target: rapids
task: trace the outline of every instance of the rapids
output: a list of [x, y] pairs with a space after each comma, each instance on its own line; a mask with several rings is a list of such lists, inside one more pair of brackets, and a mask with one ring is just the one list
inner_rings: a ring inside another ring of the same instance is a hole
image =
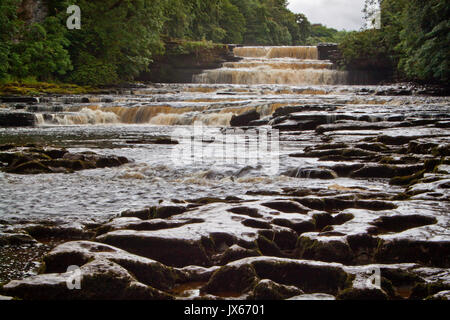
[[234, 54], [239, 57], [243, 58], [242, 61], [225, 63], [222, 68], [214, 70], [209, 70], [193, 77], [193, 83], [208, 83], [212, 84], [216, 83], [229, 84], [280, 84], [303, 85], [307, 84], [322, 85], [344, 84], [348, 83], [348, 74], [344, 71], [338, 71], [330, 61], [318, 60], [318, 51], [317, 47], [239, 47], [234, 49]]
[[[213, 136], [222, 127], [228, 127], [231, 117], [255, 108], [261, 114], [261, 118], [268, 117], [275, 111], [285, 106], [302, 106], [313, 114], [325, 114], [329, 123], [333, 123], [338, 115], [356, 115], [365, 116], [373, 122], [387, 120], [395, 115], [415, 118], [430, 115], [444, 115], [449, 113], [448, 99], [436, 97], [378, 95], [392, 87], [358, 86], [315, 86], [208, 84], [156, 84], [134, 89], [121, 95], [73, 96], [55, 96], [42, 98], [39, 104], [28, 105], [26, 111], [34, 113], [39, 125], [31, 128], [0, 128], [0, 143], [36, 143], [65, 147], [74, 152], [93, 151], [104, 154], [124, 156], [135, 161], [120, 168], [87, 170], [70, 174], [32, 175], [28, 176], [14, 175], [0, 172], [0, 182], [2, 189], [0, 196], [0, 219], [7, 221], [38, 218], [68, 220], [105, 219], [126, 209], [136, 209], [157, 203], [161, 200], [181, 199], [214, 196], [235, 196], [246, 197], [247, 192], [257, 190], [277, 190], [302, 186], [306, 180], [277, 174], [268, 176], [261, 167], [242, 164], [224, 164], [211, 162], [190, 164], [182, 167], [169, 160], [174, 146], [142, 144], [134, 142], [157, 136], [169, 136], [177, 128], [187, 128], [197, 121], [202, 122]], [[325, 165], [334, 165], [333, 161], [319, 163], [316, 159], [304, 158], [290, 158], [289, 154], [322, 143], [322, 138], [313, 131], [299, 132], [282, 132], [280, 136], [280, 150], [279, 173], [296, 167], [315, 168]], [[361, 188], [376, 191], [388, 190], [398, 191], [398, 187], [386, 185], [386, 181], [371, 181], [339, 178], [332, 181], [308, 179], [308, 187], [324, 187], [336, 185], [346, 188]], [[445, 142], [446, 130], [426, 128], [393, 128], [386, 131], [394, 135], [433, 135]], [[378, 132], [366, 131], [337, 131], [334, 139], [347, 143]], [[1, 111], [6, 112], [14, 110], [14, 104], [6, 104]]]

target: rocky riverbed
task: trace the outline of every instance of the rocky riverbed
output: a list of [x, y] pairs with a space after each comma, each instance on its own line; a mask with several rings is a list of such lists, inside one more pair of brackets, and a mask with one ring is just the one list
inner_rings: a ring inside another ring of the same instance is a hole
[[[25, 111], [36, 119], [34, 127], [0, 129], [1, 186], [3, 190], [0, 220], [0, 295], [24, 299], [395, 299], [447, 299], [450, 295], [450, 221], [449, 212], [450, 160], [449, 98], [423, 95], [406, 87], [317, 87], [214, 85], [161, 85], [136, 90], [128, 95], [72, 97], [52, 97], [25, 105]], [[245, 130], [280, 130], [279, 171], [268, 175], [259, 165], [205, 163], [180, 167], [169, 162], [171, 152], [178, 142], [170, 133], [179, 125], [184, 127], [200, 120], [209, 125], [212, 136], [222, 128], [235, 126]], [[80, 266], [81, 290], [68, 290], [66, 282], [73, 275], [66, 270], [73, 265]], [[23, 112], [11, 101], [4, 104], [7, 113]], [[368, 285], [374, 273], [379, 275], [380, 286]]]

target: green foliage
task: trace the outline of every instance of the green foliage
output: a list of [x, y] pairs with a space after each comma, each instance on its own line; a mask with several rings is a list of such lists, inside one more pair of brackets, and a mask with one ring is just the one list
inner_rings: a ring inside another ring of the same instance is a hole
[[14, 59], [12, 75], [20, 78], [26, 76], [30, 76], [35, 77], [40, 80], [48, 80], [52, 79], [54, 75], [63, 75], [72, 69], [72, 64], [67, 49], [69, 42], [65, 36], [66, 29], [62, 27], [59, 21], [56, 17], [48, 17], [43, 24], [36, 23], [27, 28], [23, 38], [19, 43], [15, 44], [12, 48]]
[[16, 33], [17, 19], [17, 10], [18, 0], [2, 0], [0, 3], [0, 81], [8, 78], [10, 69], [10, 54], [12, 43], [13, 38]]
[[117, 84], [119, 81], [119, 77], [116, 71], [116, 65], [102, 61], [93, 56], [92, 56], [85, 52], [82, 52], [77, 58], [77, 64], [78, 66], [74, 73], [69, 78], [70, 82], [82, 84], [86, 85], [97, 86], [105, 84]]
[[[80, 84], [92, 84], [96, 83], [111, 84], [117, 83], [118, 79], [125, 81], [131, 80], [141, 72], [147, 69], [153, 55], [162, 52], [163, 46], [160, 36], [163, 24], [163, 7], [160, 1], [146, 0], [126, 0], [122, 1], [112, 0], [102, 1], [101, 5], [95, 2], [87, 0], [77, 0], [72, 2], [80, 7], [82, 12], [82, 25], [81, 30], [71, 30], [69, 36], [71, 44], [70, 49], [75, 66], [75, 71], [71, 79]], [[110, 71], [110, 76], [105, 75]], [[89, 80], [92, 75], [93, 80]]]
[[305, 42], [309, 45], [316, 45], [320, 43], [339, 43], [343, 41], [348, 32], [344, 31], [339, 31], [335, 29], [327, 27], [321, 24], [314, 24], [310, 26], [310, 35]]
[[[15, 80], [30, 78], [40, 81], [65, 81], [89, 85], [109, 85], [131, 80], [147, 69], [155, 56], [161, 56], [165, 51], [165, 43], [173, 43], [174, 39], [182, 39], [179, 45], [168, 49], [186, 53], [195, 53], [206, 48], [212, 48], [213, 43], [230, 43], [250, 45], [303, 45], [308, 43], [308, 39], [319, 39], [324, 42], [336, 37], [337, 31], [324, 35], [328, 29], [324, 27], [312, 27], [305, 15], [293, 13], [287, 9], [288, 4], [287, 0], [107, 0], [100, 1], [84, 0], [45, 0], [49, 15], [44, 21], [25, 21], [27, 15], [16, 16], [22, 0], [0, 0], [0, 81]], [[66, 25], [67, 14], [66, 10], [69, 5], [78, 5], [81, 10], [81, 30], [67, 30]]]
[[448, 18], [450, 14], [450, 4], [444, 0], [429, 0], [425, 2], [414, 0], [410, 0], [405, 7], [402, 18], [403, 28], [400, 34], [400, 42], [397, 48], [402, 54], [400, 60], [399, 67], [409, 78], [420, 80], [426, 80], [433, 79], [447, 84], [449, 80], [450, 38], [450, 21]]
[[382, 31], [375, 29], [370, 29], [359, 32], [354, 32], [348, 33], [343, 41], [341, 42], [340, 47], [343, 58], [343, 63], [349, 67], [359, 69], [368, 69], [382, 67], [387, 64], [390, 65], [389, 54], [389, 49], [384, 40]]
[[[447, 18], [450, 14], [450, 6], [447, 0], [429, 0], [425, 2], [418, 0], [367, 0], [365, 12], [366, 17], [370, 19], [374, 14], [369, 8], [378, 3], [381, 10], [381, 30], [364, 30], [360, 32], [348, 34], [341, 44], [341, 50], [343, 54], [343, 63], [348, 67], [377, 67], [392, 68], [398, 76], [408, 80], [448, 83], [449, 79], [450, 39], [450, 22]], [[364, 60], [365, 66], [360, 63]]]

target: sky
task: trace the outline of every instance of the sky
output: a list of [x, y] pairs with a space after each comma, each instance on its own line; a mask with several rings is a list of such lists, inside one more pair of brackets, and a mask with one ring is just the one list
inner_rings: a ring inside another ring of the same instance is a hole
[[364, 24], [362, 10], [363, 9], [365, 0], [289, 0], [290, 4], [289, 9], [296, 13], [304, 13], [311, 23], [320, 23], [333, 28], [340, 30], [344, 29], [348, 31], [353, 30], [359, 30]]

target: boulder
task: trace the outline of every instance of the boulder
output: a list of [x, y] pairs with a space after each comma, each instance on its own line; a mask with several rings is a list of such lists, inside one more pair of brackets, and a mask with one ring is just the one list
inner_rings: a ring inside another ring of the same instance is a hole
[[76, 274], [72, 272], [45, 274], [31, 277], [24, 280], [14, 280], [3, 286], [1, 292], [7, 295], [16, 297], [27, 300], [137, 300], [151, 300], [172, 299], [171, 296], [163, 292], [138, 282], [129, 272], [114, 262], [98, 259], [90, 262], [84, 265], [79, 269], [80, 289], [70, 287], [68, 284], [74, 284]]
[[183, 237], [182, 234], [171, 234], [166, 232], [159, 234], [154, 231], [117, 230], [97, 237], [98, 241], [123, 249], [129, 252], [159, 261], [167, 265], [177, 267], [182, 267], [190, 265], [208, 266], [212, 263], [205, 250], [201, 237]]
[[302, 205], [296, 202], [292, 201], [272, 201], [268, 202], [262, 203], [262, 205], [271, 209], [280, 211], [286, 213], [297, 213], [304, 214], [308, 213], [309, 209]]
[[251, 299], [258, 300], [284, 300], [296, 296], [303, 294], [303, 291], [294, 286], [288, 286], [279, 284], [271, 280], [263, 279], [255, 286], [251, 295]]
[[260, 119], [260, 115], [256, 110], [252, 110], [239, 115], [233, 115], [232, 120], [231, 118], [230, 125], [233, 127], [239, 127], [248, 126], [251, 121], [259, 120]]
[[259, 281], [255, 270], [252, 265], [246, 264], [230, 264], [222, 267], [213, 274], [207, 284], [201, 288], [201, 292], [224, 296], [238, 296], [251, 291]]
[[0, 127], [31, 127], [36, 125], [36, 119], [34, 114], [30, 113], [19, 112], [9, 113], [2, 113], [4, 112], [0, 113]]

